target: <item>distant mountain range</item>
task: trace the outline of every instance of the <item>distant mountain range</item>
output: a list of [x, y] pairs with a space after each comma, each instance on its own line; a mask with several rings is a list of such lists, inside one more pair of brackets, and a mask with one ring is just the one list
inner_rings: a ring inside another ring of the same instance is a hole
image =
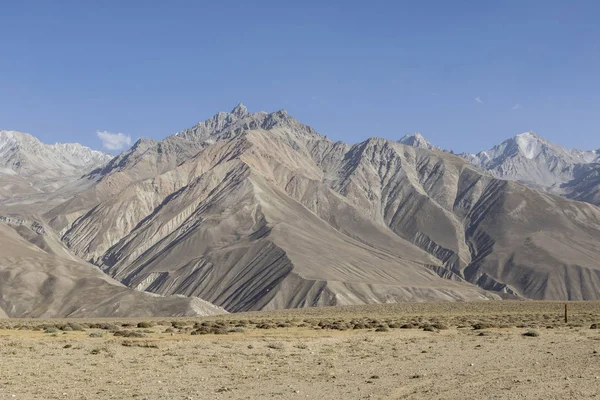
[[[283, 111], [250, 113], [241, 103], [228, 113], [223, 112], [163, 140], [140, 139], [130, 149], [113, 158], [81, 147], [74, 159], [32, 149], [40, 142], [3, 151], [0, 161], [8, 173], [0, 174], [0, 187], [8, 187], [17, 177], [23, 185], [21, 192], [8, 191], [0, 201], [0, 243], [7, 243], [0, 256], [0, 312], [10, 316], [59, 316], [91, 314], [89, 302], [111, 305], [106, 289], [95, 291], [84, 283], [106, 273], [103, 285], [116, 285], [125, 297], [150, 292], [158, 296], [146, 310], [143, 300], [135, 300], [135, 312], [156, 315], [167, 313], [183, 315], [229, 311], [408, 301], [455, 301], [516, 298], [567, 300], [600, 299], [600, 207], [573, 199], [598, 204], [598, 152], [568, 151], [527, 132], [485, 152], [459, 156], [440, 150], [420, 135], [407, 136], [396, 142], [375, 137], [353, 145], [330, 140]], [[1, 293], [17, 293], [26, 285], [29, 303], [23, 308], [19, 299]], [[30, 165], [34, 154], [46, 168], [37, 171]], [[93, 315], [114, 315], [116, 309], [106, 306]], [[121, 314], [134, 312], [124, 299]], [[56, 300], [53, 307], [45, 306], [49, 295]], [[85, 295], [72, 289], [86, 287]], [[57, 286], [57, 273], [65, 283]], [[35, 269], [46, 272], [33, 276]]]
[[[483, 151], [476, 154], [463, 153], [458, 155], [471, 163], [488, 171], [498, 178], [517, 181], [534, 188], [573, 199], [600, 205], [600, 150], [591, 151], [573, 150], [566, 149], [550, 142], [532, 132], [526, 132], [509, 139], [487, 151]], [[411, 146], [436, 150], [442, 150], [433, 145], [418, 133], [413, 135], [403, 137], [399, 142]]]

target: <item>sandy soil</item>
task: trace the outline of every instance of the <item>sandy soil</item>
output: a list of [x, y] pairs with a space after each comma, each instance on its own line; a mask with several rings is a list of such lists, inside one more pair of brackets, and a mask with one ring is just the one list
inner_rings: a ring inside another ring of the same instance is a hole
[[[425, 305], [400, 313], [397, 306], [384, 306], [227, 315], [230, 322], [219, 322], [215, 319], [151, 321], [152, 328], [117, 327], [122, 331], [143, 333], [147, 337], [129, 338], [115, 336], [111, 329], [87, 328], [83, 331], [55, 330], [65, 321], [28, 321], [0, 320], [0, 383], [0, 399], [259, 399], [268, 398], [300, 399], [580, 399], [600, 397], [600, 330], [590, 329], [590, 323], [600, 320], [599, 303], [578, 303], [571, 305], [571, 324], [564, 324], [561, 304], [528, 302], [501, 306], [464, 304]], [[384, 327], [413, 322], [414, 329], [386, 328], [335, 330], [330, 324], [352, 324], [365, 317]], [[190, 335], [203, 321], [207, 327], [216, 321], [235, 331], [225, 335]], [[538, 332], [536, 337], [522, 336], [529, 331]], [[435, 323], [438, 328], [421, 329]], [[72, 322], [84, 324], [91, 322], [77, 320]], [[122, 325], [124, 321], [110, 321]]]

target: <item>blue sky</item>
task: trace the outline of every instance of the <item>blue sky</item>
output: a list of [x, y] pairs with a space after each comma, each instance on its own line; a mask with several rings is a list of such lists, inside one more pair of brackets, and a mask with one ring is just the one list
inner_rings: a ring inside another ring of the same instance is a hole
[[286, 109], [290, 114], [333, 139], [354, 143], [371, 136], [395, 139], [418, 130], [435, 144], [458, 151], [479, 151], [529, 129], [563, 146], [586, 149], [600, 148], [600, 6], [598, 1], [367, 1], [211, 1], [18, 1], [0, 0], [0, 128], [30, 132], [45, 142], [76, 141], [100, 149], [98, 130], [138, 137], [161, 138], [207, 118], [219, 111], [228, 111], [242, 100], [251, 111]]

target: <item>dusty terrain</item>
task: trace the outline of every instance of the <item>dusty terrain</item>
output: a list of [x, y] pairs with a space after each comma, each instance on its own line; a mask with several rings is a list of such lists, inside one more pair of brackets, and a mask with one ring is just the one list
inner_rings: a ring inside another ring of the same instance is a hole
[[[564, 303], [542, 302], [488, 302], [484, 303], [442, 303], [386, 305], [259, 312], [193, 319], [63, 320], [0, 320], [0, 399], [261, 399], [266, 398], [371, 399], [578, 399], [598, 397], [600, 392], [600, 330], [589, 328], [600, 320], [600, 302], [569, 303], [570, 323], [564, 324]], [[534, 332], [533, 336], [523, 336], [527, 332]]]

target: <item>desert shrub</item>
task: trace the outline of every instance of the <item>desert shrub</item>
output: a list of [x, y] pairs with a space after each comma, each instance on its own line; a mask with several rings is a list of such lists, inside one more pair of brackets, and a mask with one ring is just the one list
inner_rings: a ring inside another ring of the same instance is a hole
[[439, 322], [437, 322], [431, 325], [436, 329], [441, 330], [447, 330], [448, 328], [449, 327], [444, 324]]
[[472, 324], [472, 328], [475, 330], [479, 330], [493, 328], [492, 324], [481, 322], [476, 323]]
[[70, 322], [69, 324], [74, 331], [85, 331], [86, 327], [87, 329], [87, 324], [82, 324]]
[[235, 328], [231, 328], [227, 331], [230, 333], [244, 333], [245, 331], [245, 329], [241, 327], [233, 327]]
[[93, 338], [100, 338], [104, 336], [104, 333], [100, 331], [93, 331], [95, 332], [90, 332], [88, 335], [88, 337]]
[[407, 323], [409, 324], [404, 324], [399, 327], [402, 329], [412, 329], [416, 328], [416, 325], [415, 325], [411, 323]]
[[117, 325], [110, 323], [91, 323], [93, 324], [89, 324], [89, 328], [106, 330], [114, 332], [114, 331], [118, 331], [120, 329]]
[[211, 332], [213, 334], [220, 335], [224, 335], [228, 334], [228, 328], [225, 326], [219, 326], [211, 328]]
[[158, 349], [159, 347], [156, 343], [144, 342], [137, 342], [126, 340], [121, 343], [121, 345], [127, 347], [134, 347], [147, 348], [151, 348]]
[[258, 329], [271, 329], [275, 328], [275, 326], [271, 324], [267, 323], [260, 323], [256, 325], [257, 330]]
[[284, 349], [284, 344], [280, 342], [269, 342], [266, 347], [272, 349], [280, 350]]
[[173, 328], [169, 327], [167, 328], [162, 332], [167, 333], [173, 333], [176, 331]]
[[147, 337], [147, 334], [140, 332], [128, 330], [122, 330], [114, 333], [114, 336], [130, 338], [142, 338]]
[[538, 337], [540, 336], [539, 332], [532, 330], [531, 330], [524, 333], [523, 332], [523, 336], [530, 337]]
[[432, 325], [427, 325], [422, 328], [424, 332], [425, 331], [430, 332], [435, 332], [436, 330], [434, 326]]
[[317, 325], [317, 326], [321, 327], [328, 326], [330, 325], [332, 321], [328, 320], [320, 320]]
[[389, 332], [389, 329], [387, 325], [383, 325], [383, 324], [379, 326], [374, 330], [377, 332]]
[[177, 329], [181, 329], [185, 327], [186, 325], [187, 324], [181, 321], [172, 321], [171, 324], [172, 327]]
[[145, 321], [141, 321], [143, 322], [139, 322], [137, 325], [138, 328], [150, 328], [154, 327], [154, 323], [153, 322]]
[[227, 327], [221, 326], [211, 326], [213, 327], [205, 326], [200, 326], [198, 329], [194, 330], [189, 334], [193, 335], [197, 335], [210, 334], [223, 335], [228, 334], [228, 330]]
[[293, 326], [289, 323], [285, 322], [279, 322], [277, 325], [278, 328], [289, 328]]
[[368, 319], [366, 322], [366, 326], [367, 324], [368, 328], [376, 328], [383, 324], [382, 323], [380, 320], [376, 319]]
[[347, 330], [351, 327], [348, 323], [341, 321], [337, 322], [336, 322], [333, 324], [331, 329], [338, 330], [342, 331]]
[[55, 333], [59, 332], [59, 329], [55, 327], [50, 327], [46, 328], [44, 332], [47, 333]]
[[590, 328], [591, 329], [600, 329], [600, 323], [595, 323], [591, 325]]

